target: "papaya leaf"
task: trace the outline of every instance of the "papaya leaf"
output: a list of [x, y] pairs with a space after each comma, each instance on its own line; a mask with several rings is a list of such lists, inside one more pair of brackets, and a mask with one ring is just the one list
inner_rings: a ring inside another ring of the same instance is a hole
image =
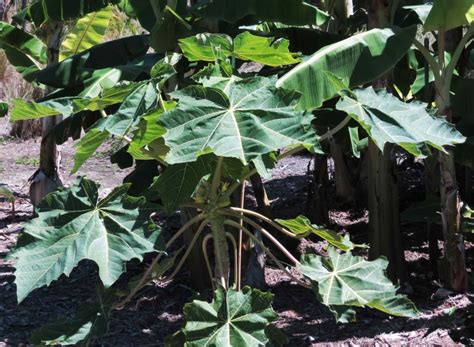
[[154, 111], [158, 106], [158, 92], [155, 83], [149, 82], [150, 83], [143, 84], [131, 92], [124, 100], [117, 112], [114, 113], [99, 121], [95, 128], [120, 137], [125, 136], [132, 128], [138, 124], [142, 116], [144, 116]]
[[102, 42], [105, 33], [112, 15], [112, 7], [109, 6], [99, 11], [90, 13], [78, 20], [72, 31], [68, 34], [61, 44], [59, 60], [64, 60], [64, 59], [77, 54]]
[[175, 66], [181, 59], [183, 55], [176, 53], [172, 53], [159, 60], [153, 67], [150, 73], [152, 78], [157, 79], [161, 82], [158, 82], [161, 88], [168, 80], [168, 79], [176, 74]]
[[[160, 155], [163, 153], [150, 153], [144, 149], [154, 142], [162, 138], [166, 131], [162, 126], [157, 123], [158, 118], [165, 112], [160, 108], [149, 114], [141, 118], [141, 119], [133, 136], [132, 140], [129, 145], [128, 151], [135, 159], [142, 160], [150, 160], [154, 159], [156, 155]], [[171, 101], [167, 101], [163, 103], [167, 111], [173, 109], [177, 104]], [[147, 148], [147, 150], [152, 150], [152, 148]], [[166, 154], [166, 150], [164, 154]]]
[[228, 346], [243, 346], [254, 347], [265, 345], [269, 340], [265, 330], [277, 316], [271, 306], [273, 295], [245, 286], [241, 291], [230, 289], [226, 291], [222, 288], [218, 288], [211, 303], [196, 300], [185, 305], [184, 310], [186, 325], [182, 330], [185, 338], [185, 346], [199, 346], [210, 345], [223, 347]]
[[352, 243], [349, 238], [349, 235], [342, 236], [331, 230], [312, 224], [308, 218], [301, 215], [296, 218], [289, 220], [285, 220], [277, 219], [276, 222], [285, 227], [295, 234], [295, 235], [307, 237], [311, 234], [314, 234], [327, 241], [331, 245], [340, 249], [344, 251], [348, 251], [353, 249], [356, 247], [360, 247], [364, 245], [357, 245]]
[[273, 38], [267, 38], [254, 35], [248, 32], [244, 32], [235, 37], [234, 42], [234, 53], [236, 57], [242, 60], [248, 60], [270, 66], [280, 66], [298, 63], [300, 59], [295, 59], [293, 54], [289, 52], [289, 41], [285, 39], [274, 40]]
[[203, 17], [211, 19], [223, 20], [229, 23], [234, 23], [242, 19], [253, 16], [255, 24], [260, 21], [277, 22], [293, 25], [322, 25], [330, 18], [329, 14], [320, 10], [315, 6], [309, 4], [302, 0], [244, 0], [237, 2], [230, 0], [213, 1], [211, 0], [200, 0], [189, 11]]
[[85, 178], [78, 178], [71, 188], [61, 190], [47, 195], [36, 209], [37, 217], [27, 223], [17, 246], [12, 255], [15, 260], [15, 271], [18, 301], [20, 302], [33, 290], [49, 284], [64, 274], [68, 276], [81, 260], [88, 259], [93, 261], [98, 265], [100, 278], [106, 288], [110, 287], [124, 271], [126, 262], [134, 258], [141, 260], [145, 253], [162, 250], [160, 231], [151, 221], [150, 214], [158, 209], [156, 205], [147, 203], [144, 198], [134, 198], [126, 195], [129, 185], [119, 186], [103, 199], [99, 199], [98, 184]]
[[[142, 117], [139, 123], [127, 150], [136, 160], [162, 160], [162, 158], [167, 153], [168, 149], [164, 144], [162, 137], [166, 132], [166, 129], [157, 123], [157, 119], [165, 112], [160, 108], [148, 115]], [[176, 105], [176, 103], [169, 101], [165, 101], [162, 105], [168, 110], [173, 109]]]
[[94, 128], [86, 133], [75, 146], [74, 165], [71, 171], [71, 175], [75, 173], [80, 169], [84, 162], [88, 160], [104, 142], [108, 138], [110, 134], [106, 131], [102, 131], [98, 129]]
[[334, 306], [329, 306], [329, 310], [334, 314], [335, 318], [338, 323], [346, 323], [355, 322], [356, 320], [356, 312], [352, 307], [344, 306], [332, 305]]
[[191, 61], [203, 61], [214, 62], [217, 58], [215, 48], [219, 47], [219, 53], [226, 57], [234, 57], [241, 60], [247, 61], [251, 61], [270, 66], [278, 66], [294, 64], [300, 61], [294, 58], [293, 54], [289, 52], [289, 41], [285, 39], [274, 40], [274, 38], [268, 38], [254, 35], [248, 32], [244, 32], [236, 36], [234, 40], [224, 34], [213, 34], [205, 33], [179, 40], [180, 47], [186, 57]]
[[107, 334], [110, 315], [114, 302], [118, 300], [115, 290], [108, 290], [99, 292], [97, 297], [94, 301], [83, 303], [79, 308], [77, 312], [72, 319], [63, 319], [47, 324], [40, 328], [34, 331], [32, 335], [28, 340], [35, 345], [47, 345], [45, 346], [69, 345], [88, 346], [91, 340]]
[[[262, 178], [267, 179], [271, 179], [272, 177], [272, 170], [274, 169], [277, 162], [277, 156], [276, 152], [273, 152], [260, 156], [255, 159], [251, 160], [257, 172]], [[240, 180], [241, 176], [240, 176], [236, 178]]]
[[347, 113], [361, 125], [374, 142], [382, 151], [386, 143], [396, 144], [415, 156], [424, 156], [430, 153], [430, 146], [444, 152], [443, 146], [462, 143], [466, 140], [455, 128], [455, 127], [444, 119], [430, 115], [426, 109], [426, 104], [418, 102], [405, 103], [385, 91], [376, 92], [373, 87], [364, 89], [353, 90], [357, 100], [350, 97], [343, 97], [338, 101], [336, 108]]
[[171, 94], [172, 97], [179, 100], [178, 107], [164, 114], [157, 122], [168, 130], [164, 137], [166, 145], [170, 148], [165, 160], [172, 164], [194, 161], [201, 155], [211, 152], [219, 156], [238, 158], [245, 164], [261, 155], [292, 145], [307, 143], [313, 145], [316, 141], [316, 137], [310, 126], [312, 115], [295, 111], [294, 106], [298, 98], [298, 94], [292, 91], [274, 88], [275, 78], [256, 77], [237, 81], [231, 81], [225, 90], [195, 86], [191, 86]]
[[298, 91], [302, 94], [298, 107], [306, 110], [310, 110], [320, 107], [324, 101], [335, 97], [340, 89], [335, 85], [326, 72], [328, 71], [344, 81], [348, 81], [351, 88], [374, 80], [388, 71], [404, 56], [412, 44], [416, 34], [416, 25], [396, 31], [389, 29], [375, 29], [354, 35], [346, 39], [322, 48], [306, 60], [296, 66], [278, 80], [277, 86]]
[[472, 23], [474, 20], [474, 5], [472, 0], [435, 0], [431, 9], [424, 23], [424, 31], [441, 30], [446, 31], [460, 26]]
[[93, 126], [86, 134], [76, 145], [76, 151], [74, 159], [74, 165], [71, 174], [77, 172], [84, 162], [89, 159], [108, 137], [109, 135], [113, 135], [123, 137], [139, 123], [141, 117], [150, 112], [157, 106], [157, 92], [153, 83], [142, 84], [131, 92], [124, 100], [117, 112], [99, 120]]
[[233, 42], [231, 37], [225, 34], [220, 34], [202, 33], [190, 37], [184, 38], [179, 40], [179, 46], [185, 57], [190, 61], [207, 61], [212, 62], [216, 61], [215, 50], [216, 46], [222, 54], [227, 57], [232, 55], [232, 44]]
[[384, 272], [388, 264], [387, 260], [380, 258], [373, 261], [367, 261], [359, 256], [354, 256], [349, 253], [339, 253], [333, 248], [329, 248], [327, 258], [312, 254], [304, 255], [298, 268], [301, 272], [311, 280], [315, 292], [319, 300], [327, 306], [349, 306], [370, 307], [396, 316], [417, 317], [419, 313], [413, 303], [404, 296], [395, 294], [397, 289], [386, 276]]
[[3, 50], [8, 60], [23, 77], [26, 81], [32, 81], [34, 78], [34, 74], [41, 69], [41, 64], [46, 63], [46, 45], [38, 38], [26, 32], [7, 23], [0, 21], [0, 50]]
[[348, 127], [349, 134], [351, 145], [352, 152], [355, 158], [360, 158], [361, 154], [361, 152], [368, 144], [368, 140], [367, 138], [361, 139], [359, 137], [359, 128], [357, 127]]
[[196, 161], [187, 163], [176, 164], [166, 167], [162, 174], [158, 177], [150, 187], [146, 195], [149, 200], [161, 199], [168, 213], [174, 212], [179, 206], [179, 204], [189, 200], [197, 188], [199, 183], [204, 176], [208, 175], [211, 171], [211, 166], [212, 156], [207, 155], [199, 157]]

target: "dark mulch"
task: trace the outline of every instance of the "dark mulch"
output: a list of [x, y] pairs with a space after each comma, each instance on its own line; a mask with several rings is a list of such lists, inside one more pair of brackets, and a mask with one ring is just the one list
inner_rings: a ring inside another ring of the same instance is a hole
[[[470, 296], [439, 291], [440, 287], [431, 271], [423, 225], [406, 225], [402, 229], [410, 285], [404, 289], [416, 303], [421, 312], [421, 319], [393, 318], [371, 310], [358, 310], [358, 322], [349, 324], [336, 324], [328, 309], [318, 302], [310, 290], [297, 286], [287, 275], [273, 268], [271, 262], [266, 269], [266, 278], [269, 290], [275, 294], [274, 307], [280, 317], [275, 323], [289, 338], [289, 346], [366, 345], [457, 345], [448, 334], [458, 331], [457, 336], [463, 336], [461, 315], [470, 304]], [[93, 295], [96, 289], [97, 275], [95, 264], [83, 261], [69, 278], [62, 277], [49, 287], [36, 290], [21, 304], [17, 306], [12, 263], [5, 256], [14, 245], [22, 223], [30, 217], [31, 207], [25, 197], [20, 196], [17, 201], [17, 214], [14, 219], [9, 214], [9, 204], [0, 201], [0, 345], [14, 346], [25, 344], [32, 331], [47, 322], [64, 317], [70, 317], [79, 305]], [[174, 332], [183, 324], [182, 307], [194, 294], [183, 272], [177, 280], [166, 285], [158, 283], [149, 286], [132, 302], [112, 315], [109, 333], [94, 343], [98, 346], [162, 346], [165, 337]], [[277, 165], [272, 181], [266, 182], [275, 216], [283, 218], [290, 218], [305, 212], [309, 178], [306, 174], [310, 158], [304, 155], [286, 159]], [[349, 206], [331, 200], [331, 222], [337, 230], [349, 231], [357, 243], [366, 241], [367, 211], [359, 206]], [[322, 252], [324, 244], [314, 239], [298, 246], [297, 249], [311, 248]], [[11, 175], [2, 174], [1, 181], [16, 188], [21, 184]], [[104, 187], [108, 189], [121, 177], [113, 177], [114, 181], [105, 180]], [[254, 206], [249, 187], [247, 205]], [[175, 215], [172, 223], [175, 228], [178, 221]], [[139, 269], [139, 265], [132, 263], [130, 268]], [[472, 244], [468, 243], [470, 253], [474, 251]], [[112, 166], [108, 172], [116, 172]], [[410, 177], [417, 176], [415, 170]], [[95, 166], [91, 161], [89, 168]], [[413, 182], [405, 180], [411, 186]], [[414, 186], [419, 186], [419, 180]]]

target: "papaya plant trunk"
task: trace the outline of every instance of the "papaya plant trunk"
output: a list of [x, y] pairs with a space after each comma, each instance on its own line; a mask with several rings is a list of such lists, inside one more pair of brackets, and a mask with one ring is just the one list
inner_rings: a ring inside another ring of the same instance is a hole
[[[186, 262], [186, 266], [189, 272], [190, 281], [193, 288], [198, 291], [201, 292], [211, 287], [211, 280], [208, 275], [208, 273], [201, 270], [206, 268], [206, 265], [201, 247], [204, 238], [200, 236], [193, 248]], [[196, 210], [191, 208], [181, 208], [181, 219], [183, 226], [194, 217], [197, 215]], [[193, 237], [197, 229], [197, 226], [192, 226], [183, 235], [185, 242], [189, 244]]]
[[[39, 168], [31, 179], [30, 191], [30, 198], [33, 206], [37, 206], [44, 196], [62, 186], [62, 183], [58, 173], [58, 151], [54, 137], [50, 133], [53, 128], [62, 120], [62, 116], [57, 116], [53, 117], [45, 117], [42, 121], [42, 139], [40, 151], [40, 161]], [[50, 65], [58, 62], [59, 56], [59, 49], [61, 41], [63, 26], [62, 22], [55, 22], [46, 25], [47, 58], [47, 64]], [[46, 95], [53, 90], [46, 88]]]
[[214, 216], [210, 218], [210, 225], [212, 233], [213, 239], [214, 252], [215, 262], [215, 274], [218, 284], [222, 286], [225, 290], [229, 287], [230, 267], [229, 250], [226, 236], [225, 232], [224, 219], [222, 216]]
[[369, 163], [369, 239], [370, 246], [369, 255], [370, 259], [375, 259], [381, 256], [385, 256], [389, 261], [387, 272], [392, 281], [397, 281], [404, 282], [406, 278], [403, 253], [401, 245], [400, 234], [399, 206], [398, 189], [391, 156], [392, 145], [386, 144], [383, 154], [374, 142], [370, 140], [368, 149], [370, 158]]

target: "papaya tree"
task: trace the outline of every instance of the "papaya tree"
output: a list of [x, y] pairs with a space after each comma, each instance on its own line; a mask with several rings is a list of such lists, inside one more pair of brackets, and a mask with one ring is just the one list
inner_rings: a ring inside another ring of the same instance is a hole
[[[118, 3], [120, 10], [139, 21], [148, 32], [101, 43], [95, 32], [76, 34], [110, 2], [81, 2], [81, 17], [67, 42], [74, 42], [77, 36], [91, 37], [91, 45], [63, 44], [65, 59], [46, 67], [26, 63], [17, 67], [35, 82], [54, 89], [46, 98], [32, 102], [13, 101], [12, 120], [64, 117], [48, 134], [58, 144], [70, 138], [77, 140], [73, 172], [77, 172], [106, 140], [113, 136], [122, 142], [122, 148], [110, 158], [121, 167], [135, 166], [122, 184], [103, 197], [96, 182], [80, 176], [73, 184], [46, 195], [35, 209], [37, 216], [26, 223], [11, 257], [15, 262], [15, 281], [19, 304], [34, 290], [51, 284], [63, 275], [69, 276], [83, 259], [96, 263], [99, 277], [97, 296], [82, 305], [75, 316], [48, 324], [31, 335], [31, 343], [51, 345], [87, 344], [106, 333], [112, 311], [126, 305], [154, 280], [170, 281], [178, 274], [197, 245], [202, 252], [205, 266], [200, 270], [211, 278], [212, 301], [194, 300], [184, 306], [185, 326], [166, 341], [171, 345], [259, 346], [285, 343], [272, 324], [277, 316], [271, 306], [272, 294], [243, 285], [242, 245], [247, 239], [260, 247], [272, 263], [286, 273], [296, 283], [313, 291], [317, 300], [329, 308], [338, 322], [350, 322], [356, 318], [355, 308], [375, 309], [393, 316], [418, 317], [416, 306], [386, 277], [387, 259], [368, 260], [352, 252], [368, 246], [354, 243], [349, 236], [315, 224], [303, 215], [288, 220], [274, 219], [235, 203], [232, 197], [255, 175], [268, 176], [278, 161], [304, 151], [322, 154], [323, 145], [339, 134], [354, 129], [370, 139], [381, 152], [387, 144], [397, 145], [416, 157], [463, 142], [465, 138], [446, 120], [429, 114], [426, 103], [401, 100], [384, 88], [375, 89], [369, 85], [390, 70], [407, 53], [415, 38], [417, 26], [365, 30], [313, 50], [304, 57], [291, 49], [292, 40], [270, 32], [267, 28], [295, 29], [298, 34], [326, 24], [331, 16], [319, 8], [301, 0], [244, 1], [237, 4], [231, 1], [175, 1], [159, 2], [131, 0]], [[299, 258], [284, 246], [284, 237], [299, 240], [314, 236], [326, 242], [326, 253], [305, 253]], [[59, 21], [76, 12], [48, 6], [47, 0], [18, 15], [24, 19], [43, 22], [47, 16]], [[185, 209], [193, 211], [187, 221], [169, 236], [154, 221], [156, 212], [171, 214]], [[324, 102], [327, 115], [341, 114], [343, 118], [327, 127], [314, 126]], [[140, 273], [124, 275], [131, 259], [143, 261], [148, 253], [153, 257]], [[14, 42], [13, 51], [30, 60], [35, 49]], [[46, 49], [39, 39], [28, 35], [40, 53]], [[292, 266], [290, 272], [276, 251]], [[249, 71], [242, 68], [250, 64], [257, 69]]]

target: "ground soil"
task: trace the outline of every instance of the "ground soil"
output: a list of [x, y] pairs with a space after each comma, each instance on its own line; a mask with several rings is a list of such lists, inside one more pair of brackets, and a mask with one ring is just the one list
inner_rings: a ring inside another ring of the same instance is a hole
[[[402, 229], [409, 279], [403, 288], [415, 302], [421, 312], [420, 319], [392, 318], [378, 312], [367, 310], [359, 310], [357, 323], [336, 324], [328, 309], [318, 302], [311, 291], [298, 286], [285, 274], [268, 264], [265, 275], [269, 291], [275, 294], [274, 307], [280, 317], [275, 323], [289, 338], [289, 346], [451, 346], [460, 345], [465, 332], [461, 315], [471, 304], [472, 294], [457, 294], [444, 291], [431, 270], [423, 224], [403, 224]], [[97, 273], [95, 265], [87, 262], [82, 262], [69, 278], [62, 277], [49, 287], [36, 290], [18, 306], [16, 301], [13, 263], [5, 257], [14, 245], [24, 222], [31, 218], [32, 208], [28, 200], [28, 179], [36, 169], [39, 145], [39, 140], [22, 141], [2, 136], [0, 140], [0, 183], [5, 184], [16, 193], [16, 214], [12, 216], [10, 204], [0, 199], [0, 346], [18, 346], [27, 344], [28, 336], [45, 322], [71, 316], [80, 303], [91, 297], [96, 289]], [[95, 346], [161, 346], [165, 337], [174, 332], [183, 324], [182, 307], [194, 294], [183, 271], [176, 281], [166, 284], [156, 283], [148, 287], [132, 302], [112, 315], [109, 333], [95, 342]], [[292, 217], [305, 212], [309, 180], [307, 173], [310, 162], [310, 156], [298, 156], [281, 161], [273, 173], [273, 179], [265, 182], [270, 194], [273, 213], [278, 217]], [[367, 212], [361, 203], [350, 205], [331, 201], [331, 226], [340, 231], [348, 231], [357, 242], [366, 240]], [[113, 141], [85, 164], [78, 174], [85, 175], [100, 182], [104, 193], [121, 182], [127, 173], [109, 162], [108, 155], [116, 145]], [[74, 178], [67, 173], [72, 167], [73, 143], [66, 143], [62, 148], [62, 160], [61, 173], [65, 185], [70, 184]], [[404, 171], [407, 175], [401, 183], [406, 185], [404, 191], [414, 193], [409, 189], [421, 185], [419, 180], [412, 178], [420, 174], [412, 168]], [[325, 245], [317, 240], [310, 240], [296, 247], [295, 251], [309, 248], [322, 252]], [[179, 216], [175, 215], [168, 220], [168, 228], [175, 229], [179, 223]], [[254, 205], [250, 188], [246, 200], [249, 206]], [[468, 253], [472, 259], [474, 247], [468, 242]], [[5, 134], [6, 124], [0, 123], [0, 134]], [[135, 262], [129, 268], [140, 267]]]

